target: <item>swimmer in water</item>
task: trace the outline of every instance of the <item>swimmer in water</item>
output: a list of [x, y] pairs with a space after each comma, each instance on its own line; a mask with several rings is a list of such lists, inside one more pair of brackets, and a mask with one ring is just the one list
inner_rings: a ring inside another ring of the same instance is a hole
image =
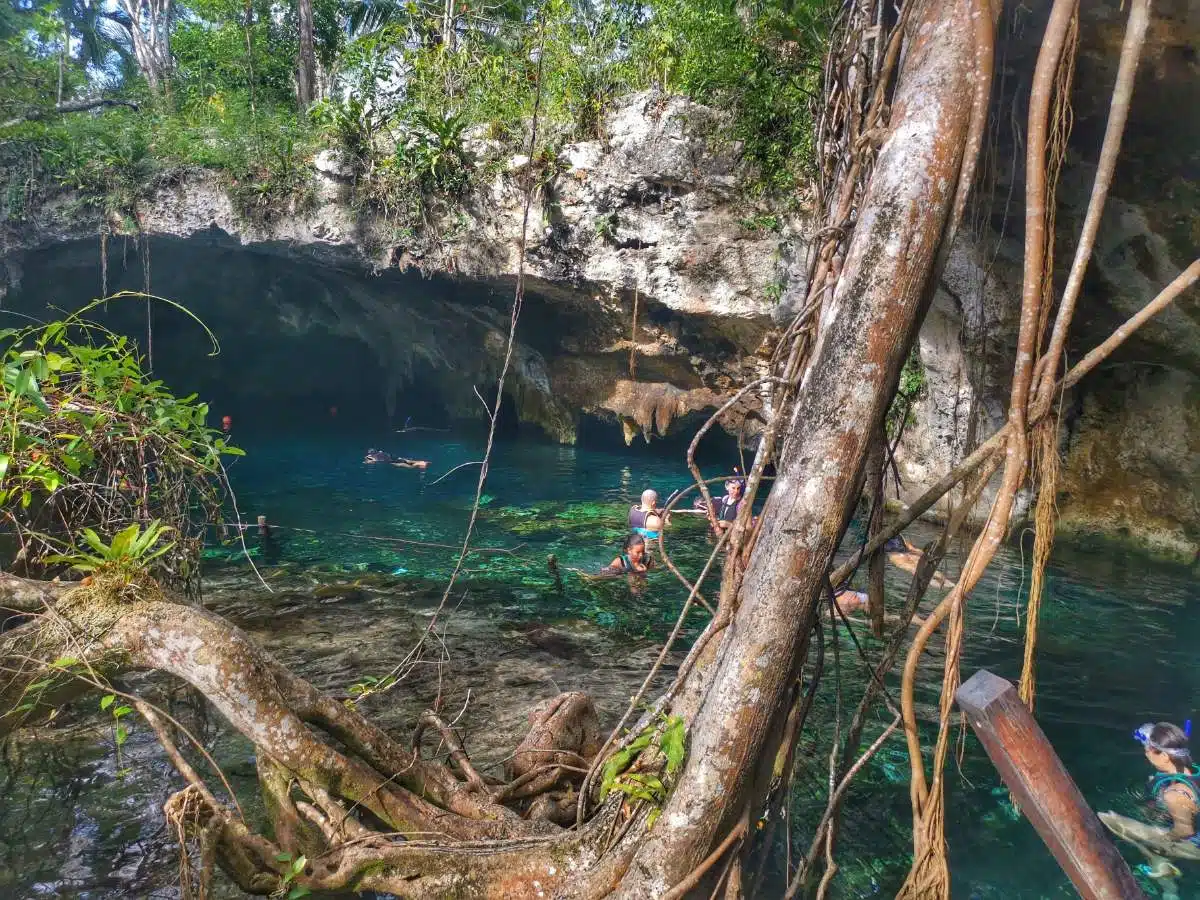
[[389, 464], [395, 467], [424, 470], [429, 466], [429, 461], [408, 459], [401, 457], [394, 457], [382, 450], [370, 449], [364, 458], [364, 463], [371, 464]]
[[[902, 536], [898, 535], [885, 542], [884, 549], [891, 564], [914, 575], [922, 555], [923, 551], [910, 543]], [[935, 572], [930, 582], [930, 586], [937, 588], [949, 588], [953, 582], [939, 572]]]
[[1150, 876], [1160, 880], [1164, 897], [1179, 897], [1174, 882], [1181, 871], [1165, 857], [1200, 860], [1200, 835], [1196, 827], [1196, 818], [1200, 811], [1200, 773], [1196, 772], [1190, 755], [1188, 731], [1168, 722], [1143, 724], [1132, 735], [1143, 747], [1145, 758], [1155, 770], [1147, 785], [1149, 795], [1161, 817], [1170, 823], [1170, 827], [1150, 825], [1109, 811], [1098, 816], [1114, 833], [1138, 847], [1147, 857], [1149, 864], [1146, 869]]
[[[716, 529], [721, 532], [728, 530], [736, 521], [744, 500], [745, 482], [738, 476], [725, 481], [725, 495], [713, 501], [713, 507], [712, 512], [716, 519]], [[695, 503], [695, 507], [704, 510], [704, 500], [701, 496]]]
[[649, 541], [657, 540], [665, 527], [666, 521], [657, 505], [658, 497], [656, 492], [650, 488], [642, 492], [640, 505], [631, 507], [628, 519], [628, 523], [631, 530]]
[[642, 535], [635, 533], [631, 533], [625, 539], [621, 554], [602, 570], [603, 574], [617, 575], [622, 574], [638, 575], [645, 574], [650, 567], [651, 561], [647, 553], [646, 542]]
[[846, 588], [842, 588], [834, 592], [834, 598], [839, 610], [846, 616], [868, 608], [869, 602], [868, 593], [861, 591], [857, 591]]

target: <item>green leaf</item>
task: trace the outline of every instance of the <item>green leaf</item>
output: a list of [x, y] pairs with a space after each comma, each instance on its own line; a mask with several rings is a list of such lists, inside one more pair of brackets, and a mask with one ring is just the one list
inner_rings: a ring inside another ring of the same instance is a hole
[[619, 780], [613, 783], [613, 789], [625, 794], [635, 800], [640, 800], [653, 803], [658, 803], [658, 798], [653, 793], [640, 785], [623, 780]]
[[81, 532], [82, 539], [94, 550], [100, 555], [107, 556], [109, 552], [109, 548], [99, 537], [93, 529], [84, 527]]
[[287, 895], [287, 900], [298, 900], [301, 898], [308, 896], [312, 893], [311, 889], [302, 885], [293, 886]]
[[66, 669], [78, 664], [79, 660], [75, 657], [63, 656], [50, 663], [52, 667], [61, 668]]
[[114, 718], [119, 718], [133, 711], [131, 706], [123, 705], [111, 711]]
[[291, 869], [291, 873], [293, 877], [297, 875], [302, 874], [307, 864], [307, 860], [306, 856], [302, 854], [292, 863]]
[[109, 551], [110, 557], [116, 558], [128, 555], [128, 551], [130, 546], [140, 531], [140, 525], [135, 522], [123, 529], [114, 536]]
[[118, 724], [116, 728], [115, 736], [116, 746], [120, 747], [125, 743], [128, 738], [129, 733], [125, 726]]
[[647, 830], [651, 830], [663, 811], [661, 808], [654, 808], [648, 815], [646, 823]]
[[291, 862], [293, 856], [289, 853], [280, 853], [275, 856], [275, 861], [280, 862]]
[[4, 477], [9, 467], [12, 458], [6, 454], [0, 454], [0, 480]]
[[668, 775], [672, 775], [678, 771], [684, 760], [686, 754], [685, 745], [686, 735], [683, 720], [677, 716], [671, 716], [667, 721], [666, 727], [663, 733], [660, 745], [667, 762], [666, 770]]
[[116, 694], [108, 694], [101, 699], [100, 704], [100, 710], [107, 710], [113, 703], [116, 699]]

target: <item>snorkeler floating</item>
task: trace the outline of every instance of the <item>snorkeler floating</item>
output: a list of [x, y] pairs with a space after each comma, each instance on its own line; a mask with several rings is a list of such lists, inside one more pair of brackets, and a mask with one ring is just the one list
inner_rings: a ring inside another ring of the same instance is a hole
[[396, 467], [425, 470], [429, 465], [429, 461], [409, 459], [402, 457], [395, 457], [384, 451], [376, 449], [369, 449], [365, 456], [363, 462], [369, 464], [388, 464]]
[[834, 592], [834, 599], [840, 612], [844, 615], [849, 615], [867, 608], [870, 601], [866, 592], [842, 588]]
[[[885, 542], [884, 549], [891, 564], [911, 574], [915, 574], [923, 553], [921, 549], [911, 544], [902, 535], [898, 535]], [[952, 581], [939, 572], [935, 572], [930, 581], [931, 586], [937, 588], [945, 588], [951, 586]]]
[[1148, 792], [1157, 812], [1171, 827], [1144, 823], [1110, 811], [1098, 814], [1101, 821], [1115, 834], [1137, 847], [1148, 857], [1147, 874], [1161, 881], [1164, 897], [1178, 897], [1173, 881], [1181, 873], [1166, 857], [1200, 860], [1200, 835], [1196, 827], [1196, 818], [1200, 811], [1200, 774], [1195, 771], [1189, 749], [1190, 721], [1182, 729], [1170, 722], [1146, 723], [1135, 730], [1133, 737], [1143, 746], [1145, 757], [1157, 772], [1149, 778]]

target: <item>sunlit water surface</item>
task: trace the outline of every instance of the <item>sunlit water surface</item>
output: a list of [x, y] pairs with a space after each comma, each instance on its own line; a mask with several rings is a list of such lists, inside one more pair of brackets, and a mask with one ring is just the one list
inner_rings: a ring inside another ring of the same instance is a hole
[[[474, 544], [497, 551], [471, 556], [437, 643], [437, 659], [367, 711], [398, 732], [438, 698], [459, 720], [469, 749], [479, 764], [497, 766], [523, 733], [525, 712], [533, 703], [560, 690], [588, 690], [608, 725], [618, 717], [677, 616], [684, 594], [671, 575], [659, 571], [636, 596], [623, 580], [589, 583], [572, 570], [591, 571], [611, 561], [624, 534], [624, 513], [646, 485], [665, 495], [690, 483], [680, 457], [642, 448], [599, 450], [512, 441], [497, 445]], [[249, 454], [230, 468], [244, 522], [264, 514], [276, 527], [274, 544], [263, 546], [252, 530], [246, 542], [215, 543], [208, 553], [206, 599], [323, 689], [342, 692], [366, 676], [381, 675], [408, 650], [437, 606], [469, 513], [478, 467], [468, 465], [435, 484], [441, 474], [482, 454], [478, 438], [436, 432], [375, 433], [329, 428], [318, 434], [236, 435]], [[1200, 635], [1189, 572], [1107, 547], [1057, 548], [1050, 573], [1038, 655], [1038, 718], [1092, 805], [1137, 814], [1147, 771], [1130, 731], [1144, 720], [1189, 718], [1200, 681]], [[91, 699], [65, 711], [56, 727], [10, 742], [0, 774], [4, 788], [0, 835], [0, 897], [174, 897], [177, 859], [160, 807], [176, 782], [145, 726], [137, 725], [118, 759], [106, 721]], [[972, 736], [949, 777], [948, 824], [955, 898], [1071, 897], [1075, 895], [1028, 823], [1014, 814], [995, 773]], [[851, 790], [837, 857], [841, 869], [835, 897], [892, 896], [906, 871], [909, 851], [908, 761], [898, 737], [875, 758]], [[1020, 549], [1004, 550], [971, 601], [965, 674], [984, 666], [1015, 680], [1019, 671], [1025, 585]], [[822, 788], [834, 715], [830, 682], [803, 743], [792, 820], [794, 854], [804, 854]], [[241, 795], [253, 795], [253, 764], [247, 744], [198, 712], [184, 692], [175, 692], [173, 708], [205, 733]], [[696, 572], [710, 550], [701, 522], [680, 517], [669, 542], [684, 570]], [[858, 651], [842, 630], [837, 653], [847, 704], [855, 703], [864, 678]], [[426, 473], [361, 464], [369, 445], [432, 462]], [[1200, 870], [1185, 870], [1181, 896], [1200, 897]], [[127, 686], [156, 692], [169, 687], [160, 679], [138, 675]], [[901, 572], [890, 571], [890, 600], [898, 605], [906, 585]], [[927, 663], [925, 703], [941, 678], [934, 658]], [[547, 555], [555, 554], [564, 578], [561, 593], [546, 567]], [[861, 629], [855, 630], [866, 653], [878, 648]], [[933, 532], [916, 526], [908, 537], [926, 541]], [[782, 846], [776, 856], [776, 879], [786, 862]], [[1149, 895], [1157, 896], [1157, 885], [1139, 875]], [[868, 742], [885, 723], [877, 713]]]

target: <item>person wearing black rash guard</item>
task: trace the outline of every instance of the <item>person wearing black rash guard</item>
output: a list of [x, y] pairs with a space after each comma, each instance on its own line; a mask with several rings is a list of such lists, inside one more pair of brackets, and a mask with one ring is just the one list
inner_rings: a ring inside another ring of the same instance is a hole
[[425, 470], [429, 461], [408, 459], [401, 457], [394, 457], [382, 450], [370, 449], [364, 458], [364, 463], [371, 464], [388, 464], [396, 467]]
[[650, 567], [651, 561], [646, 552], [646, 541], [640, 534], [632, 533], [626, 537], [621, 554], [606, 567], [601, 570], [602, 574], [618, 575], [623, 574], [640, 575], [646, 573]]
[[[725, 531], [733, 525], [740, 511], [744, 498], [744, 481], [740, 478], [734, 477], [725, 482], [725, 495], [713, 501], [712, 512], [716, 519], [716, 527], [718, 531]], [[696, 500], [695, 507], [704, 509], [704, 501], [702, 497]]]

